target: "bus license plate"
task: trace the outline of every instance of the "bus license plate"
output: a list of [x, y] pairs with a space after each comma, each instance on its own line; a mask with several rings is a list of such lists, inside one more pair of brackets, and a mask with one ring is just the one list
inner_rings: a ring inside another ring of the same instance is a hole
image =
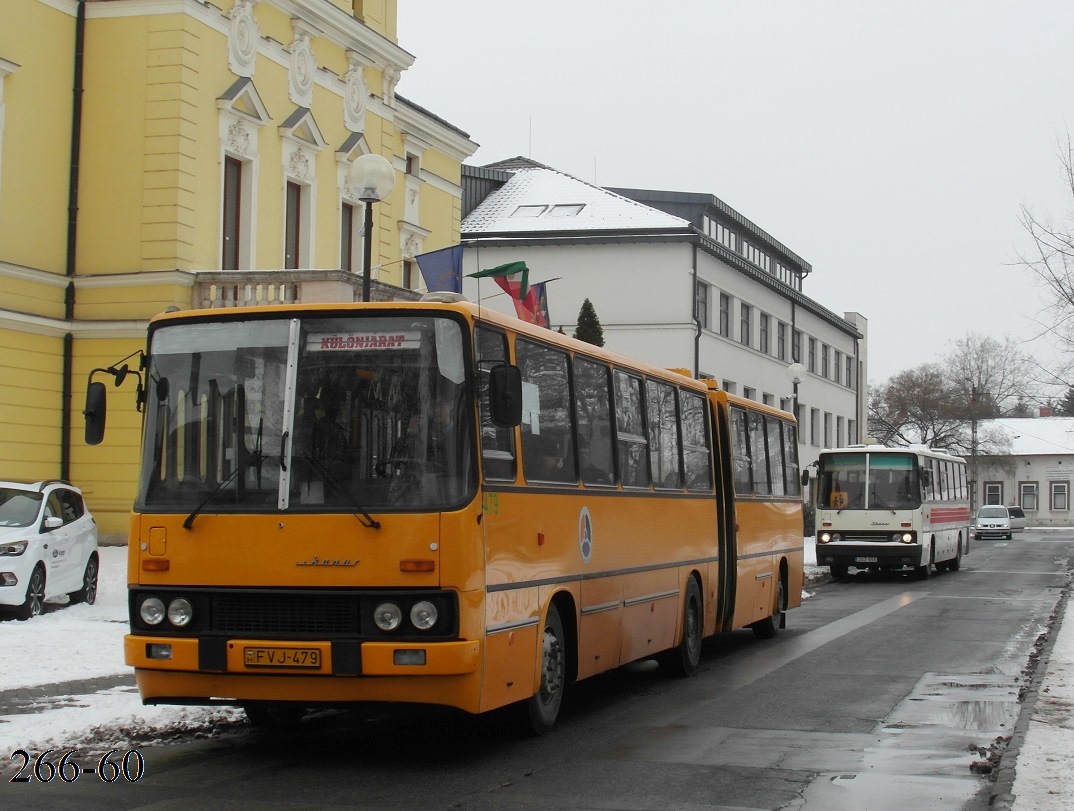
[[855, 560], [856, 563], [877, 563], [879, 558], [875, 557], [856, 557]]
[[245, 666], [249, 668], [321, 668], [321, 650], [314, 648], [244, 647]]

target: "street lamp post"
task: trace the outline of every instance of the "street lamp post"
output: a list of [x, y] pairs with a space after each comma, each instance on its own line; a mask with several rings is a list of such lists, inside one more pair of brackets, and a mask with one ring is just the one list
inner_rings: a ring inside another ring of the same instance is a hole
[[348, 182], [358, 190], [358, 199], [364, 203], [362, 301], [369, 302], [371, 295], [372, 245], [373, 224], [372, 204], [383, 200], [391, 193], [395, 183], [395, 170], [386, 158], [376, 154], [365, 154], [355, 159], [348, 172]]
[[970, 395], [971, 441], [970, 450], [971, 454], [970, 475], [970, 498], [971, 516], [976, 516], [977, 488], [977, 481], [978, 477], [977, 462], [978, 440], [977, 393], [976, 386], [972, 384]]
[[802, 363], [794, 362], [787, 367], [787, 373], [793, 385], [793, 409], [796, 420], [799, 419], [799, 384], [804, 380], [806, 369]]

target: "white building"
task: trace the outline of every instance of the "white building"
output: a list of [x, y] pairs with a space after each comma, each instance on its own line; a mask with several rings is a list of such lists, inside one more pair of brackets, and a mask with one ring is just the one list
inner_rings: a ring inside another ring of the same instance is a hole
[[1005, 418], [981, 421], [978, 426], [979, 434], [988, 433], [997, 439], [1007, 439], [1010, 446], [1010, 455], [977, 457], [979, 490], [977, 504], [1018, 504], [1022, 506], [1030, 526], [1068, 526], [1074, 524], [1071, 514], [1071, 480], [1074, 476], [1074, 417], [1042, 417], [1038, 418]]
[[837, 447], [863, 441], [867, 396], [867, 320], [855, 313], [839, 316], [802, 294], [803, 279], [813, 270], [805, 261], [713, 195], [600, 188], [522, 157], [484, 167], [463, 167], [464, 296], [513, 315], [513, 304], [490, 279], [474, 280], [464, 275], [513, 261], [524, 261], [530, 270], [530, 283], [546, 281], [551, 327], [572, 334], [585, 298], [594, 305], [608, 348], [664, 367], [689, 369], [695, 376], [713, 377], [728, 391], [791, 411], [795, 389], [788, 367], [797, 360], [807, 368], [797, 389], [802, 466], [813, 462], [821, 447]]

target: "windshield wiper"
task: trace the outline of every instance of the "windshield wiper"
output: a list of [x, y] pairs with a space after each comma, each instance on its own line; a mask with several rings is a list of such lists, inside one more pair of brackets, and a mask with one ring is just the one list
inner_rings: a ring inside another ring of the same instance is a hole
[[318, 473], [334, 492], [341, 496], [353, 510], [356, 518], [363, 526], [373, 529], [381, 529], [381, 523], [372, 517], [365, 509], [358, 505], [340, 483], [320, 461], [307, 454], [301, 457], [314, 471]]
[[896, 512], [886, 501], [880, 494], [878, 491], [871, 493], [871, 496], [881, 503], [881, 505], [888, 509], [895, 516]]
[[263, 456], [259, 446], [255, 451], [250, 453], [248, 458], [244, 464], [237, 465], [235, 469], [210, 492], [187, 517], [182, 524], [183, 529], [191, 529], [195, 519], [209, 502], [226, 486], [236, 479], [238, 475], [251, 467], [257, 465], [260, 480], [260, 474]]

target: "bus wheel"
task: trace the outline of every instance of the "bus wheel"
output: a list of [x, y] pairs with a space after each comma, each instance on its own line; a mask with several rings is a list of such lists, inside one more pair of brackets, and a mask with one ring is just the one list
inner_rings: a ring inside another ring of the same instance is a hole
[[541, 677], [540, 686], [536, 694], [529, 698], [526, 703], [531, 727], [535, 734], [540, 735], [551, 730], [557, 718], [562, 704], [566, 681], [566, 652], [563, 626], [556, 608], [554, 604], [549, 606], [544, 626], [541, 659]]
[[832, 578], [839, 579], [845, 578], [848, 574], [849, 570], [849, 565], [833, 564], [830, 567]]
[[659, 658], [660, 665], [668, 669], [671, 674], [680, 677], [690, 677], [696, 672], [700, 660], [703, 625], [701, 595], [695, 579], [691, 577], [688, 582], [683, 611], [683, 627], [682, 638], [679, 645], [663, 653]]
[[962, 549], [961, 537], [958, 542], [958, 549], [955, 558], [947, 562], [947, 569], [951, 572], [955, 572], [959, 570], [961, 565]]
[[782, 577], [777, 577], [777, 590], [775, 610], [771, 616], [755, 623], [751, 627], [756, 637], [760, 639], [770, 639], [776, 636], [781, 623], [782, 615], [785, 610], [786, 602]]
[[258, 702], [243, 705], [243, 709], [248, 719], [253, 726], [266, 729], [291, 729], [299, 725], [306, 714], [306, 707], [284, 703], [274, 703]]

